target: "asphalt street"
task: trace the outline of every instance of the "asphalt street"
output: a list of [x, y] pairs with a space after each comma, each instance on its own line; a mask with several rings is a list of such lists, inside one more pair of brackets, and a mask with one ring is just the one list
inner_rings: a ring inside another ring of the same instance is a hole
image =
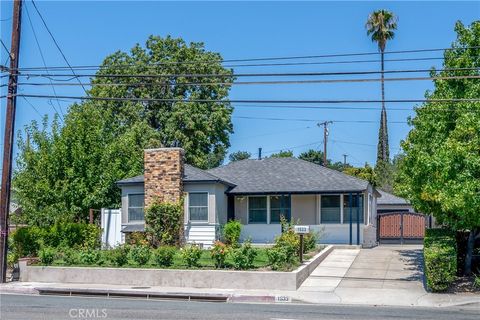
[[250, 320], [263, 319], [273, 320], [314, 319], [410, 319], [433, 319], [437, 320], [468, 319], [478, 320], [479, 308], [411, 308], [360, 306], [321, 305], [279, 304], [246, 304], [211, 302], [167, 301], [94, 297], [73, 297], [51, 296], [17, 295], [5, 295], [0, 295], [0, 319], [44, 320], [77, 319], [173, 319], [177, 320], [186, 319], [206, 319], [210, 320], [231, 319], [246, 319]]

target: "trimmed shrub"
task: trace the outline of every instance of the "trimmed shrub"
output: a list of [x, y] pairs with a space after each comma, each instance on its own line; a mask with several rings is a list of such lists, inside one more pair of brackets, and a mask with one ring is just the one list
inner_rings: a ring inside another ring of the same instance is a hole
[[60, 258], [68, 265], [75, 265], [80, 263], [80, 255], [79, 251], [72, 248], [63, 248], [58, 254], [59, 258]]
[[13, 268], [16, 263], [17, 263], [19, 258], [16, 252], [11, 252], [10, 250], [7, 254], [7, 264], [8, 268]]
[[279, 247], [273, 247], [268, 249], [267, 249], [266, 253], [267, 255], [268, 263], [270, 266], [272, 270], [283, 270], [288, 268], [288, 264], [285, 262], [290, 259], [286, 249], [285, 248]]
[[426, 229], [425, 232], [424, 242], [424, 246], [429, 246], [433, 243], [442, 243], [440, 244], [456, 247], [455, 232], [449, 229], [437, 228], [439, 229]]
[[150, 259], [151, 255], [151, 252], [149, 247], [145, 246], [133, 246], [129, 251], [129, 256], [132, 261], [137, 265], [141, 266], [147, 264]]
[[223, 230], [223, 237], [225, 241], [225, 245], [226, 244], [233, 247], [238, 247], [242, 227], [241, 223], [237, 220], [230, 220], [224, 225]]
[[316, 249], [317, 245], [318, 235], [319, 234], [315, 232], [311, 232], [309, 233], [304, 235], [304, 242], [303, 253], [307, 253]]
[[153, 254], [153, 258], [155, 262], [156, 265], [162, 267], [169, 267], [173, 264], [174, 256], [177, 250], [175, 247], [169, 246], [163, 246], [156, 249]]
[[180, 245], [180, 236], [183, 226], [183, 204], [181, 201], [177, 203], [159, 202], [155, 202], [147, 208], [145, 212], [146, 232], [152, 245], [156, 246], [163, 245]]
[[54, 248], [50, 247], [43, 247], [43, 248], [39, 250], [39, 256], [40, 262], [44, 265], [51, 265], [55, 259], [56, 254], [56, 250]]
[[252, 247], [250, 240], [245, 241], [241, 247], [230, 251], [230, 255], [233, 262], [234, 269], [241, 270], [252, 269], [254, 266], [253, 262], [257, 255], [257, 251]]
[[45, 228], [45, 235], [44, 239], [45, 245], [56, 247], [81, 247], [93, 249], [99, 248], [100, 244], [101, 228], [93, 224], [81, 223], [59, 222], [49, 228]]
[[224, 268], [225, 266], [225, 262], [228, 252], [228, 248], [225, 244], [220, 241], [215, 241], [210, 251], [211, 257], [214, 261], [215, 267], [218, 268]]
[[438, 229], [427, 229], [424, 241], [424, 251], [425, 271], [427, 286], [433, 291], [443, 291], [447, 290], [456, 277], [457, 265], [457, 257], [455, 237], [454, 233], [450, 230]]
[[300, 243], [299, 236], [295, 234], [292, 228], [284, 229], [283, 233], [275, 238], [275, 243], [273, 247], [267, 250], [267, 254], [268, 262], [270, 266], [273, 270], [288, 270], [298, 263], [299, 259], [298, 256]]
[[147, 246], [149, 243], [147, 238], [147, 234], [144, 232], [132, 232], [127, 234], [126, 235], [126, 239], [125, 239], [127, 244], [135, 246]]
[[42, 246], [57, 248], [83, 248], [94, 249], [99, 248], [101, 231], [100, 227], [92, 224], [80, 223], [60, 223], [60, 222], [50, 227], [40, 228], [35, 226], [23, 227], [18, 229], [12, 234], [13, 242], [13, 248], [19, 257], [32, 256], [36, 256]]
[[84, 224], [83, 223], [81, 233], [82, 231], [82, 247], [92, 249], [96, 249], [100, 248], [101, 244], [101, 235], [102, 231], [100, 227], [96, 225], [92, 224]]
[[194, 244], [190, 244], [181, 249], [182, 260], [187, 267], [190, 268], [198, 267], [199, 265], [198, 261], [199, 262], [202, 252], [201, 248], [198, 246]]
[[100, 252], [99, 250], [91, 249], [87, 249], [85, 250], [81, 250], [79, 253], [79, 263], [86, 265], [93, 265], [97, 264], [100, 260], [101, 256], [100, 257]]
[[19, 228], [12, 234], [13, 244], [13, 250], [17, 253], [19, 257], [36, 256], [41, 245], [44, 234], [43, 230], [35, 226], [31, 226], [29, 227], [23, 227]]
[[129, 247], [125, 245], [122, 245], [110, 250], [108, 250], [106, 256], [108, 261], [112, 263], [115, 267], [116, 266], [120, 267], [126, 265], [128, 262], [129, 251]]

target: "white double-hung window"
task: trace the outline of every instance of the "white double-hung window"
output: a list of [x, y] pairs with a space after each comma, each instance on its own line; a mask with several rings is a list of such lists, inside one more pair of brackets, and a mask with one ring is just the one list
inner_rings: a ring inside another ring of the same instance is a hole
[[128, 220], [129, 222], [136, 221], [143, 221], [144, 219], [144, 194], [129, 194], [128, 197]]
[[189, 220], [191, 221], [208, 222], [208, 192], [190, 192], [188, 196], [189, 206]]

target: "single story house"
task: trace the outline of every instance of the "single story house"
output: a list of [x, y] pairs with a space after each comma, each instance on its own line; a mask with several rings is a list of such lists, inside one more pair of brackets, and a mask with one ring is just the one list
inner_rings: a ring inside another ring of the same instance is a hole
[[320, 234], [320, 243], [359, 244], [370, 247], [376, 245], [376, 220], [378, 191], [368, 182], [316, 164], [295, 158], [278, 158], [250, 159], [237, 161], [209, 170], [203, 170], [184, 163], [184, 151], [180, 148], [145, 149], [144, 175], [129, 178], [117, 182], [122, 192], [122, 232], [144, 231], [144, 208], [149, 206], [156, 198], [162, 201], [178, 201], [183, 198], [185, 217], [184, 223], [186, 241], [200, 243], [207, 247], [220, 237], [222, 225], [232, 219], [239, 220], [243, 224], [241, 240], [250, 239], [255, 243], [272, 243], [275, 237], [281, 233], [280, 219], [281, 215], [299, 224], [308, 225]]

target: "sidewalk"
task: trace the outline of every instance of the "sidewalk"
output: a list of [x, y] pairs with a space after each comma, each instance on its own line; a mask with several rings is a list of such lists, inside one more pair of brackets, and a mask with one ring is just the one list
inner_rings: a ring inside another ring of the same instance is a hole
[[387, 289], [357, 288], [353, 290], [329, 292], [309, 292], [304, 290], [290, 291], [235, 290], [168, 287], [158, 287], [140, 288], [116, 286], [107, 286], [96, 284], [72, 284], [50, 283], [33, 283], [11, 282], [0, 286], [0, 294], [38, 294], [40, 290], [48, 289], [58, 291], [63, 291], [67, 296], [69, 291], [84, 292], [88, 294], [101, 293], [106, 296], [105, 292], [110, 292], [112, 297], [123, 293], [124, 297], [132, 293], [145, 296], [150, 295], [162, 296], [166, 299], [174, 299], [180, 296], [184, 299], [211, 300], [217, 300], [222, 297], [228, 302], [262, 303], [302, 303], [353, 305], [382, 305], [405, 306], [441, 307], [462, 306], [480, 309], [480, 296], [471, 294], [442, 294], [422, 293], [414, 294], [404, 289]]

